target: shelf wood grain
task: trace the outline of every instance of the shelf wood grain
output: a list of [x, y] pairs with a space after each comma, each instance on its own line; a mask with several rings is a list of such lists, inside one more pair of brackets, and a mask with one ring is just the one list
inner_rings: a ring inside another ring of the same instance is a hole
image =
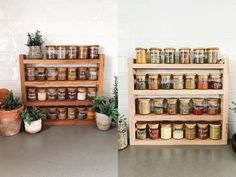
[[90, 106], [94, 104], [91, 101], [87, 100], [64, 100], [62, 101], [30, 101], [26, 102], [25, 106]]
[[91, 120], [85, 119], [86, 120], [72, 119], [63, 119], [65, 120], [56, 119], [54, 120], [47, 119], [43, 120], [43, 125], [48, 126], [54, 126], [69, 125], [95, 125], [95, 120]]
[[36, 86], [71, 86], [69, 85], [75, 86], [92, 85], [98, 85], [99, 83], [99, 81], [80, 81], [82, 80], [71, 81], [65, 80], [67, 81], [25, 81], [25, 86], [31, 87]]

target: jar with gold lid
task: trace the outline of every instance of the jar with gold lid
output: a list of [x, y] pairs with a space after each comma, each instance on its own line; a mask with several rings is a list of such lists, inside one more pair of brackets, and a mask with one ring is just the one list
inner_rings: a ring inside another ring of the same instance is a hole
[[27, 88], [27, 97], [28, 101], [36, 101], [37, 99], [36, 88]]
[[88, 59], [89, 57], [89, 47], [87, 46], [79, 46], [78, 49], [78, 58], [81, 59]]
[[87, 67], [79, 67], [78, 70], [78, 79], [81, 80], [87, 80], [87, 69], [88, 71]]
[[135, 76], [135, 89], [138, 90], [146, 90], [147, 88], [146, 78], [146, 74], [140, 73], [136, 73]]
[[87, 112], [86, 107], [78, 107], [77, 110], [77, 118], [81, 120], [83, 120], [87, 118]]
[[69, 45], [71, 46], [67, 46], [68, 58], [69, 59], [77, 59], [77, 46], [75, 45]]
[[64, 45], [60, 45], [58, 46], [57, 47], [57, 59], [66, 59], [67, 57], [67, 52], [66, 48], [68, 48]]
[[210, 139], [217, 140], [221, 139], [221, 124], [219, 123], [213, 123], [209, 124], [210, 126]]
[[90, 46], [89, 47], [89, 58], [92, 59], [98, 59], [99, 57], [99, 45], [92, 45]]
[[37, 68], [36, 69], [36, 74], [37, 72], [36, 77], [39, 82], [40, 81], [44, 81], [46, 77], [46, 68], [44, 67], [39, 67]]
[[98, 80], [98, 68], [96, 67], [89, 67], [88, 70], [88, 80]]
[[185, 75], [178, 73], [177, 74], [173, 74], [173, 89], [180, 90], [184, 88], [184, 77], [183, 76]]
[[192, 140], [196, 138], [196, 123], [185, 123], [185, 138], [189, 140]]
[[90, 87], [88, 88], [87, 89], [87, 95], [89, 99], [92, 98], [96, 97], [97, 95], [97, 88], [95, 87]]
[[83, 87], [79, 87], [81, 88], [78, 88], [77, 96], [77, 100], [86, 100], [87, 96], [87, 88]]
[[150, 114], [151, 112], [150, 106], [151, 108], [150, 100], [151, 102], [150, 98], [139, 98], [138, 101], [138, 107], [137, 111], [138, 109], [138, 114], [143, 114], [141, 115]]
[[211, 98], [207, 100], [207, 113], [210, 115], [216, 115], [220, 113], [220, 108], [219, 99], [217, 98]]
[[68, 80], [73, 81], [71, 80], [76, 80], [77, 72], [76, 73], [77, 69], [76, 67], [69, 67], [68, 70]]
[[179, 139], [177, 140], [182, 139], [184, 138], [184, 124], [181, 122], [177, 122], [173, 124], [173, 138], [175, 139]]
[[67, 78], [67, 68], [63, 67], [58, 67], [60, 68], [57, 68], [58, 73], [57, 76], [57, 80], [62, 81], [66, 80]]
[[137, 139], [144, 140], [147, 138], [147, 124], [145, 123], [136, 123], [136, 135]]
[[175, 62], [175, 55], [176, 49], [174, 48], [164, 48], [164, 59], [166, 64], [174, 64]]
[[47, 59], [56, 59], [57, 57], [57, 46], [53, 45], [46, 45], [46, 53]]
[[151, 48], [149, 49], [150, 53], [149, 51], [150, 55], [150, 63], [153, 64], [160, 64], [161, 62], [161, 55], [162, 49], [158, 48]]
[[153, 90], [157, 90], [159, 85], [158, 78], [158, 74], [149, 74], [148, 77], [148, 89]]
[[200, 98], [194, 98], [193, 100], [192, 98], [193, 104], [193, 114], [198, 115], [202, 115], [204, 112], [204, 99]]
[[204, 62], [205, 58], [205, 49], [203, 48], [195, 48], [194, 50], [193, 48], [194, 62], [196, 64], [204, 64], [205, 60]]
[[191, 48], [180, 48], [179, 51], [179, 60], [180, 64], [190, 64], [190, 54]]
[[136, 63], [139, 64], [146, 64], [147, 62], [147, 48], [137, 48], [135, 49], [136, 51]]
[[198, 77], [198, 82], [197, 83], [198, 89], [208, 89], [208, 81], [209, 75], [207, 74], [199, 74]]
[[191, 107], [190, 104], [190, 100], [192, 99], [186, 98], [180, 98], [179, 100], [180, 104], [179, 109], [179, 113], [183, 115], [187, 115], [190, 114]]
[[88, 107], [87, 110], [87, 119], [92, 120], [96, 119], [95, 118], [95, 111], [90, 107]]
[[76, 100], [76, 98], [77, 88], [76, 88], [70, 87], [72, 88], [67, 88], [68, 99], [71, 100]]
[[36, 71], [34, 67], [27, 67], [26, 70], [26, 80], [29, 81], [35, 81], [36, 79]]
[[222, 89], [222, 78], [221, 73], [215, 73], [213, 74], [214, 73], [210, 74], [209, 83], [209, 88], [212, 89]]
[[48, 98], [49, 101], [53, 101], [57, 99], [57, 88], [47, 88], [47, 92]]
[[167, 101], [167, 113], [171, 115], [173, 115], [177, 114], [177, 99], [175, 98], [168, 98]]
[[159, 128], [159, 124], [157, 123], [149, 123], [148, 126], [148, 130], [149, 138], [154, 140], [159, 138], [160, 136]]
[[67, 110], [67, 115], [68, 113], [67, 118], [70, 119], [75, 119], [76, 117], [76, 108], [74, 107], [68, 107]]
[[48, 69], [47, 67], [47, 80], [50, 81], [55, 81], [57, 78], [57, 68], [53, 67], [49, 67]]
[[67, 109], [65, 107], [62, 107], [58, 108], [58, 119], [59, 119], [63, 120], [67, 118]]
[[185, 89], [196, 89], [196, 74], [185, 74]]
[[50, 119], [57, 119], [58, 115], [57, 112], [57, 108], [55, 107], [49, 107], [47, 110], [47, 117]]
[[165, 122], [161, 123], [161, 139], [167, 140], [172, 138], [172, 125], [169, 123], [167, 122], [163, 123]]
[[41, 101], [46, 101], [47, 99], [47, 93], [46, 88], [38, 88], [37, 91], [38, 100]]
[[211, 47], [213, 48], [207, 48], [207, 53], [208, 63], [210, 64], [214, 64], [218, 63], [219, 57], [219, 48], [215, 47]]
[[66, 88], [62, 88], [60, 86], [57, 90], [57, 92], [58, 100], [63, 101], [61, 100], [66, 100]]
[[172, 89], [173, 85], [172, 83], [171, 74], [160, 74], [161, 78], [160, 85], [161, 83], [161, 89]]
[[154, 98], [153, 101], [153, 110], [155, 114], [159, 115], [164, 114], [164, 99], [162, 98]]
[[208, 139], [209, 135], [208, 127], [208, 123], [203, 123], [205, 122], [201, 123], [198, 123], [198, 128], [197, 135], [199, 139], [203, 140]]

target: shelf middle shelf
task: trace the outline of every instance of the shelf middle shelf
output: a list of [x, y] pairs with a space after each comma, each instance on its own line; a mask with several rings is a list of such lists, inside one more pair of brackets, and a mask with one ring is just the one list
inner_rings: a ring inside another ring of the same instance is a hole
[[25, 82], [25, 86], [61, 86], [76, 85], [76, 86], [83, 85], [98, 85], [99, 83], [99, 81], [84, 81], [78, 80], [80, 81], [76, 80], [78, 81], [70, 81], [66, 80], [68, 81], [27, 81]]
[[90, 106], [94, 104], [91, 101], [87, 100], [68, 100], [60, 101], [56, 100], [58, 101], [29, 101], [24, 104], [27, 106]]

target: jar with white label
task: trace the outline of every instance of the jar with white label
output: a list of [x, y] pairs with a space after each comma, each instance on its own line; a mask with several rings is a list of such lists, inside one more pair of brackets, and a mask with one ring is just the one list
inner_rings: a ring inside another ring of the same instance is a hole
[[177, 73], [179, 74], [173, 74], [173, 89], [180, 90], [184, 88], [184, 81], [183, 74]]
[[96, 67], [89, 67], [88, 70], [88, 80], [98, 80], [98, 68]]
[[180, 64], [189, 64], [190, 62], [190, 53], [191, 49], [189, 48], [180, 48], [179, 51], [179, 60]]
[[199, 64], [204, 64], [205, 56], [205, 49], [203, 48], [195, 48], [194, 50], [193, 48], [194, 58], [194, 63]]
[[75, 45], [71, 45], [67, 47], [68, 57], [68, 59], [77, 59], [77, 46]]
[[176, 139], [183, 139], [184, 137], [184, 124], [182, 123], [174, 123], [173, 126], [173, 138]]
[[78, 88], [77, 99], [78, 100], [86, 100], [87, 94], [87, 88], [81, 87], [82, 88]]
[[99, 45], [92, 45], [90, 46], [89, 47], [89, 53], [90, 59], [98, 59], [99, 57]]
[[168, 98], [167, 101], [167, 112], [169, 115], [173, 115], [177, 114], [177, 99], [173, 98]]
[[207, 48], [207, 53], [208, 63], [210, 64], [214, 64], [218, 63], [219, 57], [219, 48], [215, 47], [211, 48]]
[[87, 88], [87, 94], [88, 98], [93, 98], [97, 96], [97, 88], [95, 87], [91, 87]]
[[170, 123], [162, 123], [161, 126], [161, 139], [165, 139], [165, 140], [173, 138], [172, 137], [172, 128]]
[[77, 88], [76, 88], [70, 87], [72, 88], [67, 88], [68, 99], [71, 100], [76, 100], [76, 94]]
[[144, 140], [147, 138], [147, 124], [145, 123], [136, 123], [136, 127], [137, 127], [136, 131], [136, 135], [137, 139]]
[[27, 91], [27, 97], [28, 101], [36, 101], [37, 97], [36, 90], [36, 88], [28, 88]]
[[185, 138], [189, 140], [192, 140], [196, 138], [196, 123], [186, 123], [185, 126]]
[[39, 102], [40, 101], [46, 101], [47, 99], [47, 95], [46, 88], [38, 88], [37, 93]]
[[57, 46], [57, 59], [66, 59], [67, 57], [67, 53], [66, 46], [64, 45], [61, 45]]
[[66, 98], [66, 88], [58, 88], [58, 94], [57, 92], [58, 96], [58, 100], [65, 100]]
[[161, 85], [161, 89], [172, 89], [172, 85], [171, 74], [161, 74], [161, 79], [160, 83]]
[[175, 53], [176, 49], [174, 48], [165, 48], [164, 51], [164, 55], [165, 63], [168, 64], [174, 64], [175, 62]]
[[161, 53], [162, 49], [158, 48], [151, 48], [149, 49], [150, 53], [149, 51], [150, 55], [150, 63], [155, 64], [160, 64], [161, 62]]

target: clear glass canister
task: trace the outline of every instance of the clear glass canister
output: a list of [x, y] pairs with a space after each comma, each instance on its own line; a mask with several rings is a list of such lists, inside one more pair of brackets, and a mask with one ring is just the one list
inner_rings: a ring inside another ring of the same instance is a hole
[[86, 100], [87, 96], [87, 88], [83, 87], [79, 87], [81, 88], [78, 88], [77, 96], [77, 100]]
[[180, 48], [179, 51], [179, 60], [180, 64], [189, 64], [190, 62], [190, 53], [191, 49], [189, 48]]
[[148, 114], [152, 113], [151, 112], [150, 106], [151, 108], [150, 99], [148, 98], [139, 98], [138, 101], [138, 107], [137, 111], [138, 109], [138, 114], [142, 114], [143, 115]]
[[77, 68], [75, 67], [69, 67], [68, 70], [68, 80], [76, 80], [77, 76]]
[[96, 67], [89, 67], [88, 70], [88, 80], [98, 80], [98, 68]]
[[194, 50], [193, 48], [194, 56], [194, 63], [199, 64], [204, 64], [205, 56], [205, 49], [203, 48], [195, 48]]
[[175, 62], [175, 53], [176, 49], [174, 48], [164, 48], [164, 60], [166, 64], [174, 64]]
[[58, 88], [58, 94], [57, 92], [58, 96], [58, 100], [65, 100], [66, 98], [66, 88], [60, 88], [62, 87]]
[[86, 107], [78, 107], [77, 110], [77, 118], [81, 120], [83, 120], [87, 118], [87, 111]]
[[192, 99], [186, 98], [181, 98], [180, 100], [179, 98], [180, 104], [179, 108], [180, 114], [185, 115], [191, 114], [190, 113], [191, 109], [190, 100]]
[[184, 137], [184, 124], [180, 122], [177, 122], [173, 124], [173, 138], [176, 139], [183, 139]]
[[67, 47], [68, 57], [68, 59], [77, 59], [77, 46], [75, 45], [71, 45]]
[[76, 100], [76, 98], [77, 88], [71, 87], [72, 88], [67, 88], [68, 99], [71, 100]]
[[36, 101], [37, 97], [36, 90], [36, 88], [27, 88], [27, 97], [28, 101]]
[[135, 89], [138, 90], [146, 90], [147, 88], [146, 78], [146, 74], [141, 73], [137, 73], [136, 75], [135, 73]]
[[194, 123], [186, 123], [185, 126], [185, 138], [189, 140], [192, 140], [196, 138], [196, 124]]
[[207, 123], [198, 123], [198, 129], [197, 134], [198, 138], [203, 140], [208, 139], [209, 136], [208, 125]]
[[51, 81], [55, 81], [57, 78], [57, 68], [53, 67], [49, 67], [48, 69], [47, 67], [47, 80]]
[[89, 55], [90, 57], [88, 58], [93, 59], [98, 59], [99, 57], [99, 45], [92, 45], [90, 46], [89, 47]]
[[95, 87], [91, 87], [87, 88], [87, 94], [88, 98], [93, 98], [97, 96], [97, 88]]
[[220, 73], [216, 73], [214, 74], [210, 74], [209, 83], [209, 88], [212, 89], [222, 89], [222, 77]]
[[148, 124], [148, 128], [149, 138], [152, 139], [158, 139], [160, 136], [159, 128], [159, 124], [157, 123], [150, 123]]
[[217, 98], [211, 98], [207, 100], [207, 113], [210, 115], [215, 115], [220, 113], [220, 108], [219, 99]]
[[208, 63], [210, 64], [214, 64], [218, 63], [219, 57], [219, 48], [215, 47], [211, 48], [207, 48], [207, 53]]
[[58, 108], [58, 119], [61, 119], [62, 120], [67, 118], [67, 109], [63, 107], [62, 108]]
[[184, 88], [184, 75], [182, 74], [173, 74], [173, 89], [180, 90]]
[[47, 93], [46, 88], [38, 88], [37, 90], [38, 100], [41, 101], [46, 101], [47, 99]]
[[81, 80], [87, 80], [87, 69], [88, 71], [87, 67], [79, 67], [78, 70], [78, 79]]
[[29, 81], [35, 81], [36, 79], [36, 69], [33, 67], [27, 67], [26, 70], [26, 80]]
[[173, 115], [177, 114], [177, 99], [175, 98], [168, 98], [167, 101], [167, 113], [171, 115]]
[[81, 59], [88, 59], [89, 57], [89, 46], [79, 46], [78, 50], [79, 48], [78, 53], [78, 58]]
[[76, 108], [74, 107], [69, 107], [67, 110], [67, 112], [68, 116], [67, 114], [68, 119], [75, 119], [76, 117]]
[[63, 67], [59, 67], [58, 69], [57, 67], [57, 72], [58, 72], [57, 76], [57, 80], [63, 81], [67, 79], [67, 68]]
[[200, 98], [194, 98], [193, 100], [192, 98], [193, 104], [193, 114], [198, 115], [202, 115], [204, 112], [204, 99]]
[[172, 127], [170, 123], [162, 123], [161, 126], [161, 139], [165, 139], [165, 140], [173, 138], [172, 137]]
[[136, 63], [139, 64], [146, 64], [147, 62], [147, 49], [145, 48], [138, 48], [134, 49], [136, 50]]
[[215, 123], [213, 124], [214, 123], [210, 124], [210, 139], [217, 140], [221, 139], [221, 124], [219, 123]]
[[46, 53], [47, 59], [56, 59], [57, 57], [57, 46], [53, 45], [47, 45], [46, 48]]
[[147, 138], [147, 124], [145, 123], [136, 123], [136, 135], [137, 139], [144, 140]]
[[118, 126], [118, 150], [122, 150], [126, 148], [128, 145], [128, 127], [126, 122], [127, 121], [123, 119], [123, 117], [121, 117], [120, 119], [119, 117]]
[[64, 45], [59, 45], [61, 46], [57, 46], [57, 59], [66, 59], [67, 57], [67, 47]]
[[149, 74], [148, 77], [148, 89], [153, 90], [157, 90], [159, 86], [158, 75], [159, 74]]
[[38, 67], [36, 70], [36, 77], [38, 81], [44, 81], [46, 77], [46, 68], [44, 67]]
[[158, 48], [151, 48], [149, 49], [150, 53], [149, 51], [150, 55], [150, 62], [153, 64], [160, 64], [161, 62], [161, 53], [162, 49]]
[[154, 98], [153, 101], [153, 111], [154, 113], [159, 115], [164, 114], [164, 99], [162, 98]]
[[199, 75], [198, 76], [198, 82], [197, 83], [198, 89], [208, 89], [208, 87], [209, 75], [207, 74], [201, 74]]
[[162, 74], [160, 75], [161, 77], [161, 82], [160, 80], [161, 88], [162, 89], [172, 89], [172, 85], [171, 74]]
[[58, 115], [57, 110], [57, 108], [53, 107], [51, 107], [47, 109], [47, 117], [50, 119], [57, 119]]
[[196, 89], [196, 74], [185, 74], [185, 89]]
[[47, 92], [48, 98], [49, 101], [53, 101], [57, 99], [57, 88], [47, 88]]

